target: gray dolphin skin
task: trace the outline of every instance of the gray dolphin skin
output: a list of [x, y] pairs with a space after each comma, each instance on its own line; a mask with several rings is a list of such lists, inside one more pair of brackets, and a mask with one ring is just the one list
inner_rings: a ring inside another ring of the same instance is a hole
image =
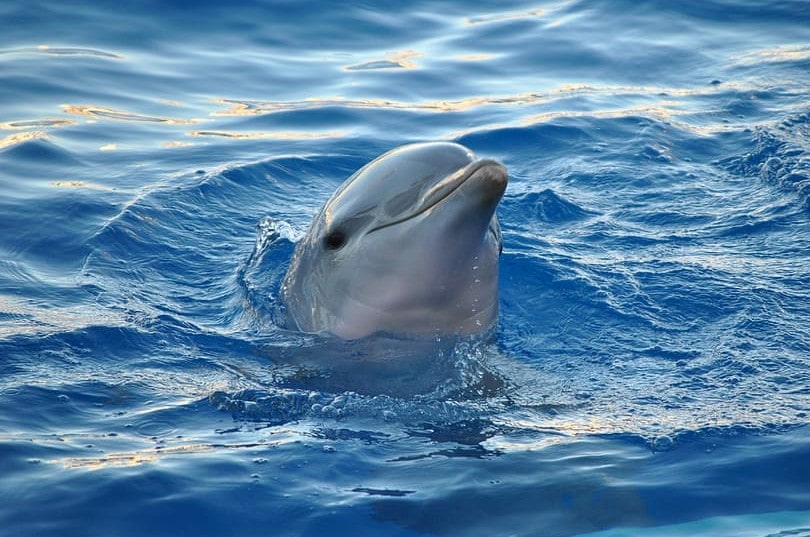
[[405, 145], [381, 155], [348, 178], [324, 205], [304, 236], [297, 244], [281, 289], [281, 298], [294, 325], [305, 333], [329, 333], [344, 339], [356, 339], [378, 332], [423, 336], [477, 334], [491, 327], [498, 316], [498, 258], [503, 244], [495, 210], [504, 193], [508, 179], [506, 168], [496, 161], [477, 158], [472, 151], [456, 143], [436, 142]]

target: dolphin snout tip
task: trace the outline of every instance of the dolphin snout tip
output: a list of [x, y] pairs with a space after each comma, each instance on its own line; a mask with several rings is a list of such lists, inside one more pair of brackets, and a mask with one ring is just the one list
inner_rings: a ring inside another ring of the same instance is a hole
[[481, 185], [485, 187], [486, 192], [498, 200], [502, 197], [508, 184], [508, 171], [504, 165], [494, 160], [486, 159], [478, 162], [478, 168], [473, 174]]

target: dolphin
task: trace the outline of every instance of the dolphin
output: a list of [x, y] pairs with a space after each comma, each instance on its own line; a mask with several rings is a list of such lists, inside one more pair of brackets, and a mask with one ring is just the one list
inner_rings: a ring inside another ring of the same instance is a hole
[[385, 153], [358, 170], [339, 187], [314, 218], [305, 236], [297, 243], [279, 293], [292, 325], [303, 332], [328, 333], [348, 341], [379, 333], [415, 336], [470, 335], [484, 332], [494, 324], [498, 314], [498, 258], [503, 246], [496, 210], [508, 183], [507, 168], [493, 160], [477, 158], [471, 150], [457, 143], [433, 142], [405, 145]]

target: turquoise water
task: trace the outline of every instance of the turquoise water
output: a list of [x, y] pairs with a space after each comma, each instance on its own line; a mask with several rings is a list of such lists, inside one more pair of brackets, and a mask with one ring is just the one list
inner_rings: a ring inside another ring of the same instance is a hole
[[[803, 2], [439, 2], [434, 0], [360, 5], [278, 2], [222, 3], [6, 3], [0, 6], [0, 435], [0, 535], [161, 535], [718, 536], [810, 535], [810, 73], [810, 4]], [[294, 245], [319, 207], [349, 174], [376, 156], [403, 143], [441, 139], [456, 140], [510, 168], [510, 184], [499, 211], [503, 234], [500, 322], [491, 341], [450, 344], [411, 367], [372, 367], [357, 355], [390, 356], [389, 342], [339, 343], [290, 332], [281, 326], [278, 289]], [[337, 364], [327, 374], [312, 365]]]

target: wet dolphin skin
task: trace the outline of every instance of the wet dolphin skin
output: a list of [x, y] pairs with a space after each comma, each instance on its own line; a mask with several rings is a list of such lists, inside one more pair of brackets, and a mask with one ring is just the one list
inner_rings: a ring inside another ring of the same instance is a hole
[[495, 212], [507, 185], [507, 171], [499, 162], [478, 158], [464, 146], [446, 141], [406, 145], [388, 152], [366, 165], [344, 182], [320, 210], [303, 239], [298, 242], [282, 286], [282, 299], [293, 324], [303, 332], [326, 332], [345, 339], [355, 339], [377, 332], [423, 335], [480, 333], [493, 325], [498, 313], [498, 260], [501, 249], [501, 235]]

